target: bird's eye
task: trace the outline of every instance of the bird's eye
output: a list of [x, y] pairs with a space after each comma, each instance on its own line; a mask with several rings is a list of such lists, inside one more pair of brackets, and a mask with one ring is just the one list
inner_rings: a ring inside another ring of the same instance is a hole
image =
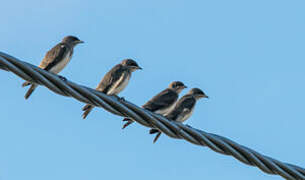
[[133, 62], [129, 65], [133, 66], [137, 66], [137, 64]]

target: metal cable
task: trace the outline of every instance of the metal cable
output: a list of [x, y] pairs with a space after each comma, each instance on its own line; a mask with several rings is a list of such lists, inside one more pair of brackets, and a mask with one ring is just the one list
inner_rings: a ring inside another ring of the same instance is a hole
[[52, 91], [60, 95], [72, 97], [82, 102], [91, 104], [102, 108], [116, 115], [127, 117], [131, 118], [143, 126], [157, 128], [163, 133], [173, 138], [184, 139], [194, 144], [208, 147], [214, 151], [225, 155], [229, 155], [246, 164], [257, 167], [265, 173], [279, 175], [286, 179], [293, 180], [305, 180], [305, 169], [297, 166], [282, 162], [261, 154], [253, 150], [224, 137], [210, 133], [176, 122], [171, 121], [160, 115], [148, 111], [137, 106], [130, 102], [115, 97], [109, 96], [90, 88], [68, 81], [64, 81], [54, 74], [41, 69], [33, 65], [17, 59], [0, 51], [0, 69], [13, 72], [15, 74], [25, 80], [45, 86]]

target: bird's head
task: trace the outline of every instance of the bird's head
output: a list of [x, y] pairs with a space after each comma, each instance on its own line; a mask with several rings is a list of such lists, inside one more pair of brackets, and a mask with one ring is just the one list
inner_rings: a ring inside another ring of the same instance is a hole
[[72, 46], [73, 47], [77, 45], [77, 44], [84, 43], [84, 41], [79, 40], [77, 37], [73, 36], [67, 36], [63, 38], [62, 42], [65, 43], [66, 43]]
[[128, 69], [133, 72], [134, 71], [142, 69], [137, 63], [137, 62], [131, 59], [125, 59], [121, 62], [121, 66], [122, 65]]
[[179, 93], [184, 89], [188, 87], [184, 85], [185, 84], [180, 81], [175, 81], [171, 83], [170, 82], [169, 88], [173, 90], [178, 93]]
[[197, 98], [197, 100], [201, 98], [209, 98], [201, 89], [197, 88], [193, 88], [187, 93], [195, 97], [196, 100]]

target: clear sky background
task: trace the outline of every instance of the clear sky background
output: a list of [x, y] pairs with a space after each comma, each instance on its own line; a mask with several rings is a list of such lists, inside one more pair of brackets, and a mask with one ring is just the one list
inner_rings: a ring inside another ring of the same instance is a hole
[[[94, 88], [109, 69], [124, 58], [133, 58], [145, 69], [134, 73], [129, 85], [121, 94], [126, 99], [140, 105], [157, 93], [166, 88], [171, 81], [180, 80], [190, 87], [200, 87], [212, 98], [198, 102], [194, 113], [187, 123], [202, 130], [224, 136], [264, 154], [282, 161], [305, 167], [305, 143], [304, 138], [305, 116], [305, 59], [304, 48], [305, 36], [305, 1], [262, 0], [250, 1], [239, 0], [195, 1], [180, 0], [156, 1], [126, 0], [101, 1], [59, 0], [29, 0], [25, 1], [11, 0], [2, 2], [0, 8], [0, 51], [8, 53], [22, 60], [38, 65], [46, 52], [67, 35], [76, 35], [87, 43], [76, 47], [72, 61], [60, 74], [71, 80]], [[153, 144], [147, 128], [134, 124], [123, 131], [121, 118], [97, 108], [91, 113], [85, 121], [81, 118], [83, 104], [73, 99], [57, 95], [40, 86], [27, 102], [23, 97], [27, 89], [21, 87], [23, 80], [11, 73], [0, 71], [1, 93], [0, 113], [0, 180], [38, 180], [71, 179], [75, 180], [126, 179], [143, 179], [147, 180], [166, 179], [184, 180], [188, 178], [216, 180], [228, 179], [267, 180], [280, 180], [280, 176], [267, 175], [254, 167], [247, 166], [233, 158], [216, 153], [209, 149], [193, 145], [181, 140], [170, 139], [163, 134], [157, 143]]]

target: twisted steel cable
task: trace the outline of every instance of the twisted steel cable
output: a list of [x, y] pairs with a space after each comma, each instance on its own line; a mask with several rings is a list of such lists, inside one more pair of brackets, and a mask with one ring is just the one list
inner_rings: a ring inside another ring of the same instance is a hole
[[46, 71], [26, 62], [17, 59], [0, 51], [0, 69], [13, 72], [15, 74], [25, 80], [45, 86], [52, 91], [60, 95], [72, 97], [82, 102], [91, 104], [102, 108], [118, 116], [130, 117], [142, 125], [159, 129], [163, 133], [173, 138], [184, 139], [194, 144], [208, 147], [214, 151], [225, 155], [229, 155], [246, 164], [257, 167], [265, 173], [279, 175], [286, 179], [293, 180], [305, 180], [305, 169], [294, 165], [282, 162], [261, 154], [251, 149], [241, 145], [227, 138], [214, 134], [206, 132], [178, 122], [171, 121], [162, 116], [143, 109], [125, 100], [112, 96], [108, 96], [98, 91], [75, 83], [70, 81], [64, 81], [54, 74]]

